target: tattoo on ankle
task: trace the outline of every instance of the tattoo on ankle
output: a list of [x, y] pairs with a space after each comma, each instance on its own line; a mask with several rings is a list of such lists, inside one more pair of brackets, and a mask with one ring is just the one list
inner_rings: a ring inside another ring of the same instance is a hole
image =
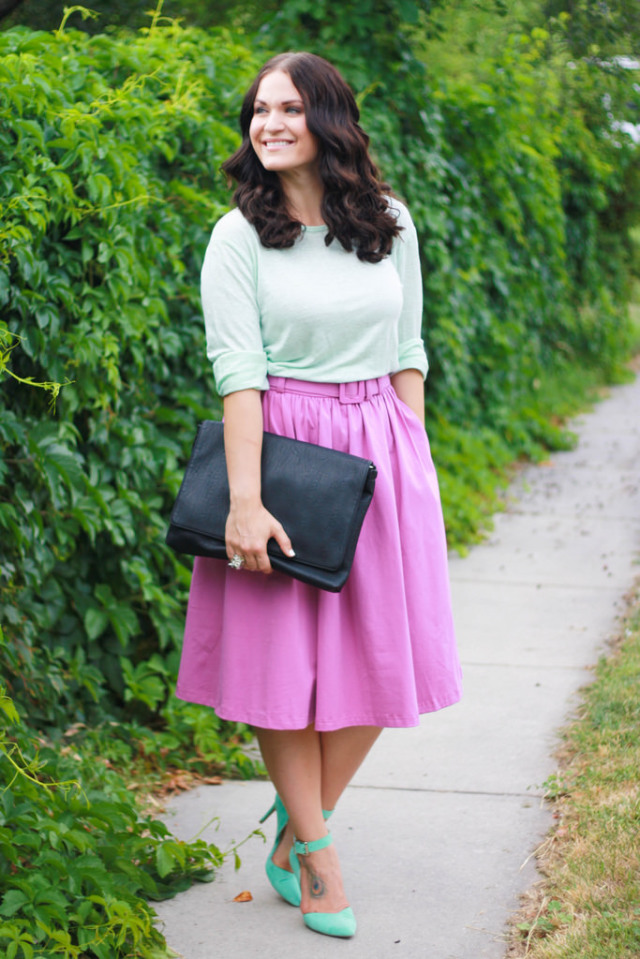
[[312, 899], [318, 899], [323, 897], [326, 891], [325, 882], [316, 874], [313, 871], [309, 870], [310, 886], [310, 894]]

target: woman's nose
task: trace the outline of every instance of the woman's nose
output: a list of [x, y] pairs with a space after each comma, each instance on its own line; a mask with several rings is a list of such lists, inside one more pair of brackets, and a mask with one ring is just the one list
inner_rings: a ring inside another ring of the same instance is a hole
[[268, 132], [279, 130], [283, 128], [283, 122], [282, 115], [277, 111], [271, 111], [266, 120], [264, 129]]

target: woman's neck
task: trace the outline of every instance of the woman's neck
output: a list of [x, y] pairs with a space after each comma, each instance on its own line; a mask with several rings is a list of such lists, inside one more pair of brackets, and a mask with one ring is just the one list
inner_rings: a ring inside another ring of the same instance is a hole
[[322, 210], [322, 204], [324, 193], [324, 185], [317, 171], [291, 171], [291, 173], [280, 174], [281, 183], [286, 199], [288, 208], [294, 218], [307, 226], [317, 226], [324, 225]]

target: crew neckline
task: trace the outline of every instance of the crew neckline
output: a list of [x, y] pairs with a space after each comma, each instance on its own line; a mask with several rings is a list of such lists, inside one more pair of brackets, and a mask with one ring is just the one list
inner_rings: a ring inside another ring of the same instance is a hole
[[326, 224], [318, 225], [308, 225], [302, 224], [302, 228], [303, 232], [314, 232], [314, 233], [326, 231], [328, 230], [328, 226]]

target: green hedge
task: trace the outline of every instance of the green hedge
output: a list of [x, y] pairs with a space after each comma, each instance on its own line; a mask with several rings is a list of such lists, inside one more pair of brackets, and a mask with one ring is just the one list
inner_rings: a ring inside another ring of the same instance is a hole
[[189, 572], [162, 543], [168, 505], [179, 484], [180, 470], [197, 418], [217, 410], [204, 353], [198, 287], [200, 260], [211, 225], [224, 209], [228, 194], [215, 170], [238, 141], [225, 118], [237, 112], [239, 95], [256, 66], [249, 52], [225, 35], [211, 36], [174, 29], [121, 40], [72, 34], [54, 35], [17, 30], [0, 35], [0, 150], [7, 159], [0, 170], [4, 212], [1, 231], [0, 296], [7, 330], [19, 338], [9, 360], [17, 375], [65, 383], [52, 417], [41, 394], [4, 378], [0, 425], [2, 502], [0, 520], [5, 548], [1, 582], [2, 619], [12, 631], [7, 656], [13, 694], [28, 704], [34, 724], [87, 718], [86, 705], [108, 694], [112, 701], [139, 700], [154, 709], [164, 699], [167, 669], [173, 669], [182, 627], [182, 602]]

